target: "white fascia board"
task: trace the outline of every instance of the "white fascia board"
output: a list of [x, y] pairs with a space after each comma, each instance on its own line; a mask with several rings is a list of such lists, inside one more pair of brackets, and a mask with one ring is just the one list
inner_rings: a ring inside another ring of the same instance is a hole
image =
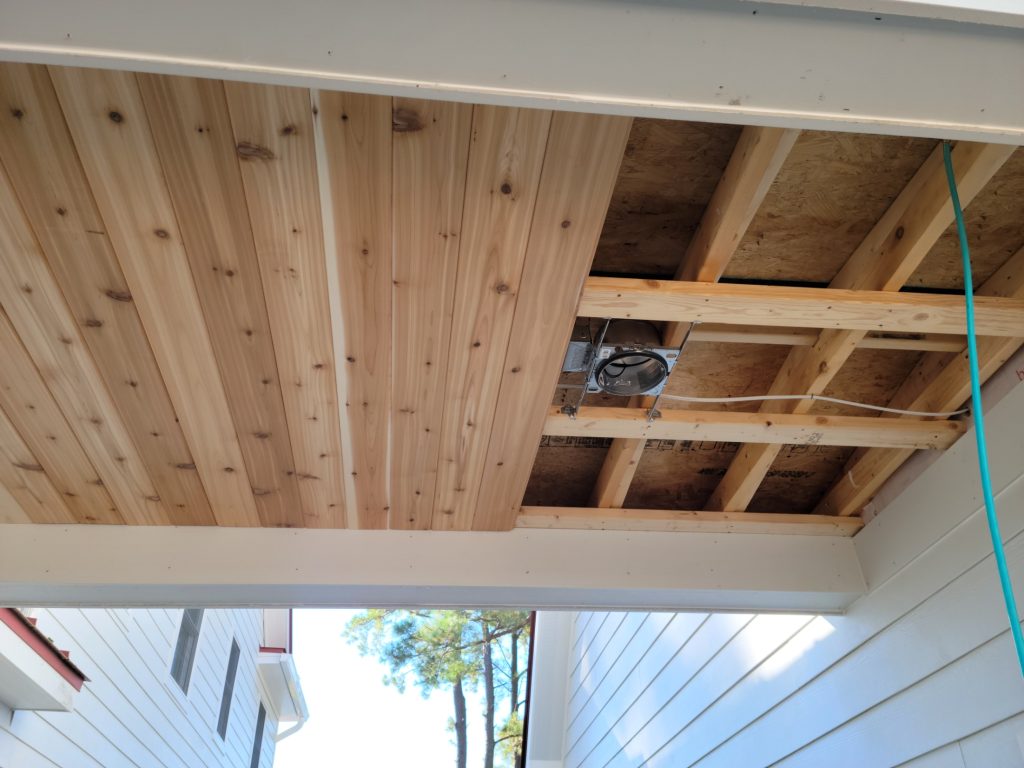
[[538, 611], [536, 615], [535, 630], [532, 638], [533, 652], [530, 680], [529, 719], [526, 750], [527, 768], [562, 768], [567, 726], [567, 708], [569, 696], [570, 653], [572, 645], [573, 612]]
[[1024, 28], [1024, 4], [1019, 0], [758, 0], [764, 2], [879, 14], [888, 14], [926, 19]]
[[13, 710], [61, 711], [72, 712], [76, 689], [6, 624], [0, 623], [0, 702]]
[[[872, 6], [868, 0], [835, 0], [840, 10], [812, 6], [734, 0], [647, 1], [615, 0], [381, 0], [370, 2], [300, 0], [285, 4], [268, 0], [119, 0], [22, 3], [5, 0], [0, 31], [0, 59], [157, 72], [482, 103], [720, 122], [1024, 143], [1024, 36], [1019, 28], [840, 9]], [[999, 0], [935, 0], [934, 5], [995, 5]], [[908, 0], [887, 0], [905, 8]]]
[[499, 607], [569, 609], [577, 608], [840, 612], [865, 590], [852, 538], [754, 534], [648, 533], [605, 531], [521, 530], [504, 533], [375, 531], [187, 527], [7, 525], [0, 540], [0, 604], [132, 606], [174, 606]]

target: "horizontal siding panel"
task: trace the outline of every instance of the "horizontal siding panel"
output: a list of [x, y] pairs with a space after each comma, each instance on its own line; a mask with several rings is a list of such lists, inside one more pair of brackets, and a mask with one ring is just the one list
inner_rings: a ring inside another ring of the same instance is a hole
[[[263, 632], [258, 610], [206, 610], [189, 695], [183, 695], [170, 675], [170, 663], [183, 611], [162, 609], [54, 609], [35, 611], [41, 629], [61, 647], [70, 649], [75, 660], [91, 678], [76, 697], [74, 713], [17, 712], [9, 727], [0, 722], [0, 768], [249, 768], [261, 687], [255, 664]], [[231, 637], [237, 638], [241, 649], [226, 740], [222, 741], [215, 729]], [[268, 768], [273, 761], [276, 721], [268, 711], [260, 764]]]
[[[976, 566], [816, 677], [811, 684], [789, 697], [702, 762], [701, 766], [728, 766], [755, 747], [767, 763], [777, 760], [937, 671], [1002, 632], [1007, 620], [991, 557]], [[1018, 535], [1007, 545], [1007, 555], [1017, 592], [1024, 590], [1024, 535]]]
[[625, 649], [589, 700], [569, 709], [571, 721], [568, 728], [566, 744], [572, 748], [625, 682], [640, 661], [672, 621], [672, 614], [662, 613], [643, 614], [641, 623], [637, 631], [630, 639]]
[[933, 750], [951, 738], [961, 738], [1019, 712], [1024, 701], [1024, 681], [1019, 673], [1009, 634], [1005, 632], [938, 672], [805, 747], [777, 765], [787, 768], [818, 768], [824, 764], [834, 768], [862, 768], [866, 765], [896, 765]]
[[964, 768], [989, 768], [996, 766], [1003, 768], [1024, 768], [1024, 714], [1020, 714], [991, 726], [960, 741], [959, 746], [964, 762]]
[[[636, 707], [636, 703], [654, 684], [709, 617], [705, 614], [676, 614], [672, 619], [665, 631], [656, 639], [642, 657], [635, 669], [601, 709], [596, 712], [585, 715], [570, 713], [570, 717], [584, 717], [590, 719], [590, 723], [577, 742], [571, 745], [565, 760], [566, 766], [592, 765], [603, 765], [600, 756], [605, 755], [605, 761], [611, 757], [617, 748], [615, 733], [623, 718]], [[628, 726], [624, 726], [620, 732], [628, 731]]]

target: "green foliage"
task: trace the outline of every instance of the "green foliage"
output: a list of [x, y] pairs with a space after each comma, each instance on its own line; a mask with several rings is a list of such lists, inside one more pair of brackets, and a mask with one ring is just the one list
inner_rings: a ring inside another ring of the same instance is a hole
[[476, 682], [479, 665], [475, 657], [479, 652], [479, 643], [464, 612], [442, 610], [419, 612], [385, 609], [370, 609], [351, 620], [343, 635], [365, 655], [376, 655], [391, 671], [383, 681], [403, 692], [407, 679], [411, 674], [425, 697], [433, 690], [447, 688], [459, 678], [470, 685]]
[[498, 734], [497, 744], [499, 752], [510, 764], [514, 763], [517, 756], [522, 753], [523, 741], [523, 722], [518, 711], [505, 721]]
[[[354, 617], [344, 630], [344, 637], [364, 654], [376, 656], [389, 670], [383, 681], [403, 692], [410, 678], [425, 697], [435, 690], [451, 690], [457, 680], [466, 688], [475, 689], [484, 681], [484, 638], [489, 638], [493, 683], [492, 696], [484, 695], [491, 721], [503, 723], [494, 738], [497, 753], [511, 766], [522, 749], [522, 730], [521, 709], [524, 698], [530, 614], [522, 611], [475, 611], [370, 609]], [[502, 721], [493, 717], [504, 701], [509, 704], [509, 716]], [[454, 719], [449, 722], [449, 732], [456, 729]]]

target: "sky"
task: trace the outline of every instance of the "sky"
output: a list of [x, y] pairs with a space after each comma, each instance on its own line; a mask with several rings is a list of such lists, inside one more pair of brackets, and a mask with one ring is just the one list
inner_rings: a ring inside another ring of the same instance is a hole
[[[296, 609], [293, 614], [293, 654], [310, 717], [301, 730], [277, 744], [275, 768], [360, 768], [378, 765], [394, 768], [452, 768], [455, 763], [454, 734], [447, 730], [448, 719], [453, 715], [451, 692], [435, 692], [426, 700], [411, 680], [403, 694], [381, 682], [388, 669], [372, 656], [364, 657], [341, 637], [345, 626], [358, 610]], [[481, 766], [484, 734], [479, 692], [467, 692], [469, 766]]]

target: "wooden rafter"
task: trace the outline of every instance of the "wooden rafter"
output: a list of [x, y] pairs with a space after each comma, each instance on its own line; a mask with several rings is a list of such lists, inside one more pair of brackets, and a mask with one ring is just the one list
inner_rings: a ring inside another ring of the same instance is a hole
[[[965, 304], [960, 296], [826, 288], [798, 288], [781, 286], [717, 284], [596, 277], [586, 280], [580, 304], [580, 314], [591, 317], [684, 322], [714, 321], [721, 324], [783, 326], [889, 332], [966, 334]], [[976, 303], [976, 328], [980, 336], [1024, 337], [1024, 300], [979, 296]]]
[[[706, 323], [694, 327], [688, 341], [702, 342], [775, 345], [788, 346], [812, 346], [818, 338], [818, 333], [815, 329], [807, 328], [744, 326], [714, 323]], [[957, 352], [964, 347], [964, 337], [957, 335], [900, 333], [870, 333], [858, 342], [858, 348], [918, 351]]]
[[735, 513], [639, 509], [555, 507], [527, 507], [522, 508], [516, 522], [516, 528], [638, 531], [657, 532], [686, 532], [852, 536], [863, 526], [860, 518], [846, 518], [817, 515], [782, 513]]
[[[951, 359], [948, 354], [932, 353], [924, 356], [889, 403], [893, 407], [909, 409], [950, 409], [959, 407], [969, 396], [970, 378], [966, 348]], [[910, 455], [912, 450], [870, 449], [854, 452], [840, 477], [817, 506], [820, 514], [854, 515], [871, 499], [881, 486]], [[1024, 247], [977, 290], [978, 295], [1024, 297]], [[1024, 338], [983, 338], [978, 341], [981, 378], [985, 381], [1006, 362], [1024, 343]]]
[[[903, 285], [952, 221], [953, 216], [941, 153], [941, 145], [937, 147], [862, 242], [830, 285], [834, 288], [855, 290], [896, 291]], [[866, 333], [856, 330], [824, 330], [813, 347], [793, 348], [770, 388], [769, 394], [821, 394]], [[746, 509], [779, 451], [779, 446], [764, 444], [744, 444], [705, 506], [711, 510], [741, 511]], [[1012, 154], [1012, 149], [1001, 145], [961, 143], [954, 148], [953, 159], [962, 203], [966, 206]], [[761, 407], [762, 412], [806, 413], [813, 403], [805, 400], [787, 403], [767, 402]]]
[[659, 418], [648, 420], [646, 408], [583, 407], [574, 419], [562, 413], [556, 405], [549, 410], [543, 434], [552, 436], [595, 437], [736, 442], [758, 442], [784, 444], [940, 449], [948, 448], [964, 431], [963, 422], [916, 419], [885, 419], [877, 417], [798, 414], [769, 414], [723, 411], [703, 411], [676, 409], [661, 409]]
[[[714, 283], [720, 278], [799, 135], [799, 131], [748, 126], [743, 130], [702, 218], [701, 222], [682, 259], [675, 279]], [[645, 445], [645, 440], [620, 438], [613, 441], [606, 456], [593, 490], [591, 502], [596, 507], [608, 508], [621, 506], [628, 492]], [[667, 345], [678, 347], [691, 329], [690, 323], [668, 323], [663, 332], [663, 340]], [[636, 406], [646, 404], [637, 398]]]

